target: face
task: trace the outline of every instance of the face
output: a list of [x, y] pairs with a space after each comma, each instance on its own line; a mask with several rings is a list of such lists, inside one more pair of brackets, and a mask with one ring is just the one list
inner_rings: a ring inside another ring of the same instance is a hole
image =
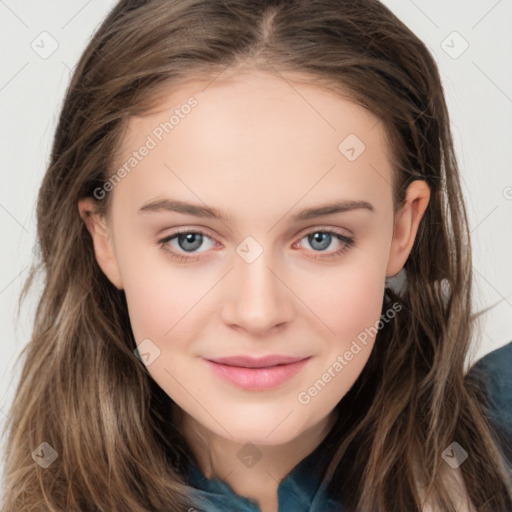
[[[286, 443], [327, 417], [353, 384], [368, 360], [381, 314], [385, 277], [399, 271], [410, 251], [419, 219], [425, 206], [425, 188], [410, 189], [408, 206], [395, 219], [392, 198], [392, 172], [383, 125], [369, 111], [329, 91], [269, 75], [254, 72], [210, 83], [191, 82], [170, 93], [158, 113], [129, 121], [119, 166], [128, 163], [108, 188], [96, 191], [96, 197], [112, 193], [110, 215], [90, 226], [98, 262], [111, 281], [125, 292], [134, 336], [150, 375], [193, 421], [221, 436], [243, 443], [274, 444]], [[210, 360], [240, 356], [252, 358], [279, 357], [264, 361], [216, 363]], [[84, 201], [80, 207], [82, 212], [91, 202]]]

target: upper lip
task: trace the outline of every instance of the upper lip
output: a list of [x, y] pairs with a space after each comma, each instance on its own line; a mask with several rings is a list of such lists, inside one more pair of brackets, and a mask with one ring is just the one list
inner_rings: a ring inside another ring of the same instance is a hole
[[289, 364], [309, 358], [302, 356], [297, 357], [281, 355], [271, 355], [259, 358], [252, 357], [250, 356], [240, 355], [238, 356], [219, 358], [211, 358], [207, 360], [217, 363], [233, 366], [252, 368], [257, 368], [268, 367], [283, 364]]

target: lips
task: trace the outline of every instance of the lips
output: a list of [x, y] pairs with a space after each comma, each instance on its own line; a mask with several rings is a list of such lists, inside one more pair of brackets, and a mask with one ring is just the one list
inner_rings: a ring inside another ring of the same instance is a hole
[[279, 356], [272, 355], [261, 358], [256, 358], [245, 356], [239, 356], [226, 358], [210, 359], [205, 359], [205, 361], [212, 371], [214, 375], [236, 386], [245, 390], [260, 391], [275, 388], [283, 384], [301, 371], [301, 370], [312, 357], [301, 357]]
[[308, 356], [297, 357], [281, 355], [271, 355], [259, 358], [241, 355], [239, 356], [210, 359], [209, 360], [216, 363], [231, 366], [250, 368], [266, 368], [281, 365], [294, 363], [306, 359]]

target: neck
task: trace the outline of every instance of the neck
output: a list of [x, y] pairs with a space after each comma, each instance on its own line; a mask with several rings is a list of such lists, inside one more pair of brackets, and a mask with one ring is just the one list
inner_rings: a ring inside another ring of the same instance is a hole
[[338, 411], [334, 410], [325, 418], [285, 444], [275, 445], [255, 445], [251, 443], [241, 443], [221, 436], [205, 428], [188, 414], [184, 414], [182, 431], [202, 473], [209, 479], [217, 478], [228, 484], [237, 495], [257, 500], [262, 510], [277, 510], [277, 491], [280, 483], [295, 466], [320, 445], [336, 421]]

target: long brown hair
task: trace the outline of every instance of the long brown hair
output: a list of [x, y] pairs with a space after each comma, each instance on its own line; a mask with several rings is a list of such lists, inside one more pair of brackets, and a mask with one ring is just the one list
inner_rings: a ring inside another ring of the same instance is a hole
[[[88, 231], [78, 213], [77, 200], [90, 196], [115, 172], [116, 155], [127, 118], [147, 114], [170, 88], [197, 77], [211, 80], [242, 65], [279, 74], [298, 72], [315, 83], [349, 97], [379, 116], [389, 138], [396, 178], [394, 192], [395, 210], [403, 204], [405, 188], [415, 179], [426, 180], [431, 190], [431, 199], [405, 267], [406, 283], [402, 290], [387, 289], [387, 299], [399, 303], [403, 309], [379, 331], [370, 359], [351, 390], [338, 404], [339, 418], [327, 440], [332, 446], [326, 472], [331, 488], [349, 512], [408, 512], [421, 509], [425, 497], [442, 511], [455, 511], [441, 453], [455, 440], [471, 454], [460, 467], [470, 500], [479, 511], [499, 512], [512, 509], [510, 474], [492, 426], [488, 423], [478, 381], [466, 378], [464, 365], [475, 329], [471, 308], [472, 272], [469, 233], [444, 96], [436, 64], [423, 43], [378, 0], [121, 0], [100, 25], [77, 64], [66, 94], [52, 148], [51, 159], [38, 196], [37, 214], [40, 260], [34, 264], [22, 295], [23, 299], [37, 274], [44, 275], [44, 286], [37, 309], [32, 337], [23, 352], [24, 364], [8, 425], [3, 512], [114, 510], [128, 512], [188, 510], [187, 489], [183, 476], [189, 456], [180, 428], [180, 409], [155, 383], [133, 352], [135, 346], [123, 292], [116, 289], [98, 268]], [[59, 455], [47, 469], [35, 463], [34, 451], [48, 450], [46, 443]], [[97, 204], [104, 212], [109, 206], [109, 195]]]

